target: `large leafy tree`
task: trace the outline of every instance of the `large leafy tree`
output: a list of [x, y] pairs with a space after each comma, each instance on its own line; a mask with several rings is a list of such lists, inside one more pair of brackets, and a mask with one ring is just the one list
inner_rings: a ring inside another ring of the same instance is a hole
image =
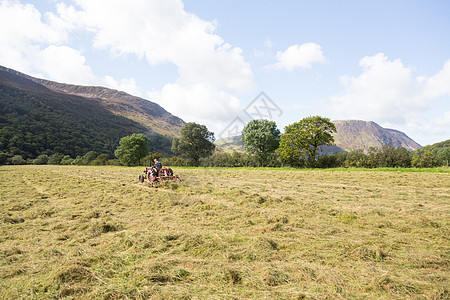
[[260, 165], [264, 166], [269, 156], [273, 154], [278, 147], [279, 146], [280, 132], [276, 125], [275, 121], [263, 120], [252, 120], [243, 128], [242, 135], [242, 140], [244, 144], [244, 148], [247, 153], [251, 155], [255, 155]]
[[424, 150], [426, 151], [416, 153], [412, 158], [412, 162], [411, 163], [413, 167], [422, 168], [429, 168], [438, 166], [439, 164], [438, 160], [432, 152], [428, 150]]
[[281, 160], [294, 166], [304, 156], [309, 166], [314, 166], [316, 162], [321, 146], [327, 145], [331, 145], [334, 141], [332, 133], [336, 131], [335, 125], [327, 118], [316, 116], [311, 116], [285, 127], [285, 133], [281, 135], [280, 147], [277, 152]]
[[194, 165], [198, 167], [200, 158], [205, 157], [212, 155], [215, 149], [215, 145], [213, 143], [215, 139], [213, 132], [208, 131], [207, 127], [193, 122], [190, 122], [183, 126], [180, 132], [180, 137], [173, 139], [172, 146], [172, 151], [177, 154], [181, 154], [184, 158], [192, 160]]
[[119, 160], [122, 163], [128, 166], [136, 166], [140, 164], [142, 158], [148, 155], [151, 150], [151, 141], [146, 135], [142, 134], [134, 134], [124, 137], [119, 141], [120, 146], [114, 151], [115, 155]]

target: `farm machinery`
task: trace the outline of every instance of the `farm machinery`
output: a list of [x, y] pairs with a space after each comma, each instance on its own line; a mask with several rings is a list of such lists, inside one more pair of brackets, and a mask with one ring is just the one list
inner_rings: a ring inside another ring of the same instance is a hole
[[181, 178], [177, 175], [174, 174], [172, 169], [167, 167], [162, 167], [159, 171], [154, 167], [148, 167], [144, 170], [143, 174], [139, 175], [139, 182], [142, 183], [146, 181], [148, 182], [150, 186], [154, 186], [170, 180], [176, 180], [181, 181]]

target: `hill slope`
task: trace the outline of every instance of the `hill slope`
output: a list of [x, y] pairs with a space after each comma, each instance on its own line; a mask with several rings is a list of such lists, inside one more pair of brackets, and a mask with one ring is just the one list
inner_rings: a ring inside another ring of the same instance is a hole
[[171, 114], [159, 105], [148, 100], [133, 96], [124, 92], [102, 87], [90, 86], [84, 86], [60, 83], [32, 77], [11, 69], [5, 68], [0, 66], [0, 71], [6, 72], [31, 81], [59, 93], [75, 95], [90, 99], [96, 99], [100, 105], [104, 106], [109, 111], [133, 120], [147, 127], [153, 131], [164, 135], [168, 135], [173, 137], [178, 135], [181, 127], [185, 124], [183, 120]]
[[370, 147], [375, 147], [379, 148], [385, 145], [391, 145], [395, 148], [403, 147], [408, 150], [418, 150], [421, 146], [402, 132], [392, 129], [383, 128], [376, 123], [371, 121], [351, 120], [339, 120], [332, 122], [335, 124], [337, 131], [334, 135], [336, 145], [346, 151], [350, 151], [358, 149], [367, 149]]
[[[380, 126], [374, 122], [369, 121], [351, 120], [340, 120], [338, 121], [333, 121], [336, 127], [337, 131], [334, 135], [335, 141], [335, 146], [327, 147], [324, 149], [324, 153], [327, 154], [335, 152], [350, 151], [358, 149], [367, 149], [370, 147], [374, 147], [381, 148], [384, 144], [391, 145], [396, 148], [403, 147], [409, 150], [416, 150], [422, 147], [405, 134], [399, 131], [392, 129], [387, 129]], [[244, 146], [239, 135], [234, 137], [220, 139], [216, 141], [216, 145], [230, 151], [234, 150], [239, 151], [244, 151]]]
[[171, 137], [176, 135], [184, 123], [182, 120], [172, 115], [155, 103], [117, 91], [100, 87], [90, 87], [62, 84], [35, 78], [0, 66], [0, 151], [13, 155], [19, 154], [26, 158], [32, 158], [43, 153], [49, 154], [57, 152], [73, 156], [82, 155], [91, 150], [112, 155], [121, 137], [134, 133], [143, 132], [151, 137], [156, 151], [170, 152]]

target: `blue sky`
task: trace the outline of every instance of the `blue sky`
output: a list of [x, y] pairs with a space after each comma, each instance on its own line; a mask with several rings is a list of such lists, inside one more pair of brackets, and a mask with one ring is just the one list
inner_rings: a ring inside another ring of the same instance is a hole
[[382, 126], [403, 131], [422, 146], [450, 139], [450, 1], [258, 1], [132, 0], [128, 1], [56, 0], [29, 1], [23, 0], [0, 0], [0, 64], [34, 76], [66, 83], [104, 86], [125, 91], [158, 103], [170, 112], [186, 120], [204, 124], [219, 138], [227, 136], [230, 128], [239, 128], [256, 116], [248, 110], [263, 107], [264, 99], [253, 99], [263, 91], [268, 97], [273, 112], [270, 116], [283, 132], [284, 126], [311, 115], [320, 115], [335, 120], [356, 119], [376, 122]]

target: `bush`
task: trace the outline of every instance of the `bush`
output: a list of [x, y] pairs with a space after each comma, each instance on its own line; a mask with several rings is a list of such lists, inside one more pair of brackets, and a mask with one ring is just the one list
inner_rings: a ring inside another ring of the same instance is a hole
[[68, 155], [67, 155], [63, 157], [60, 162], [61, 165], [71, 165], [73, 162], [75, 160]]
[[402, 147], [398, 148], [393, 148], [395, 147], [389, 145], [385, 145], [375, 153], [376, 159], [375, 157], [375, 162], [374, 166], [368, 166], [371, 167], [404, 167], [406, 168], [411, 166], [411, 160], [410, 153], [406, 149]]
[[91, 163], [93, 161], [98, 157], [98, 153], [94, 151], [89, 151], [82, 157], [83, 163], [87, 165]]
[[333, 154], [320, 156], [318, 159], [317, 166], [320, 168], [331, 168], [344, 167], [347, 157], [347, 153], [343, 152], [339, 153], [335, 153]]
[[52, 155], [49, 158], [47, 163], [51, 165], [59, 165], [64, 157], [64, 155], [60, 153], [56, 153]]
[[414, 154], [413, 158], [411, 163], [413, 167], [420, 168], [428, 168], [435, 167], [439, 165], [439, 161], [438, 160], [430, 151], [427, 150], [420, 153], [418, 153]]
[[15, 165], [24, 165], [26, 162], [21, 155], [14, 155], [11, 159], [11, 163]]
[[31, 162], [35, 165], [43, 165], [47, 164], [47, 163], [49, 159], [49, 157], [47, 155], [43, 154], [44, 155], [39, 155], [39, 156]]
[[82, 156], [78, 155], [71, 163], [73, 165], [81, 165], [85, 164], [83, 162]]
[[450, 147], [446, 147], [438, 149], [435, 151], [433, 151], [433, 153], [439, 161], [439, 164], [444, 166], [448, 166], [449, 165], [450, 157]]
[[[255, 156], [240, 152], [234, 151], [232, 152], [216, 152], [211, 156], [204, 158], [200, 159], [200, 166], [203, 167], [257, 167], [261, 166], [261, 161]], [[268, 167], [278, 167], [282, 165], [276, 156], [272, 154], [267, 157], [264, 165]]]
[[249, 155], [243, 153], [239, 153], [234, 151], [233, 153], [223, 152], [215, 152], [212, 156], [204, 158], [200, 160], [200, 166], [205, 167], [240, 167], [249, 165]]
[[347, 167], [363, 167], [367, 168], [388, 167], [402, 167], [407, 168], [411, 166], [411, 159], [410, 152], [403, 147], [399, 148], [395, 148], [390, 145], [385, 145], [381, 148], [370, 147], [366, 154], [363, 149], [359, 149], [348, 153], [347, 154], [345, 165]]
[[400, 167], [407, 168], [411, 167], [411, 153], [407, 150], [404, 148], [403, 147], [395, 149], [393, 154], [394, 156], [394, 167]]
[[73, 160], [71, 164], [74, 165], [87, 165], [91, 164], [91, 162], [95, 160], [98, 156], [97, 152], [93, 151], [89, 151], [83, 156], [78, 156]]
[[99, 154], [93, 161], [92, 160], [90, 164], [95, 165], [106, 165], [108, 162], [108, 154]]
[[7, 163], [9, 158], [10, 158], [10, 155], [8, 153], [0, 152], [0, 166], [1, 164], [5, 164]]

